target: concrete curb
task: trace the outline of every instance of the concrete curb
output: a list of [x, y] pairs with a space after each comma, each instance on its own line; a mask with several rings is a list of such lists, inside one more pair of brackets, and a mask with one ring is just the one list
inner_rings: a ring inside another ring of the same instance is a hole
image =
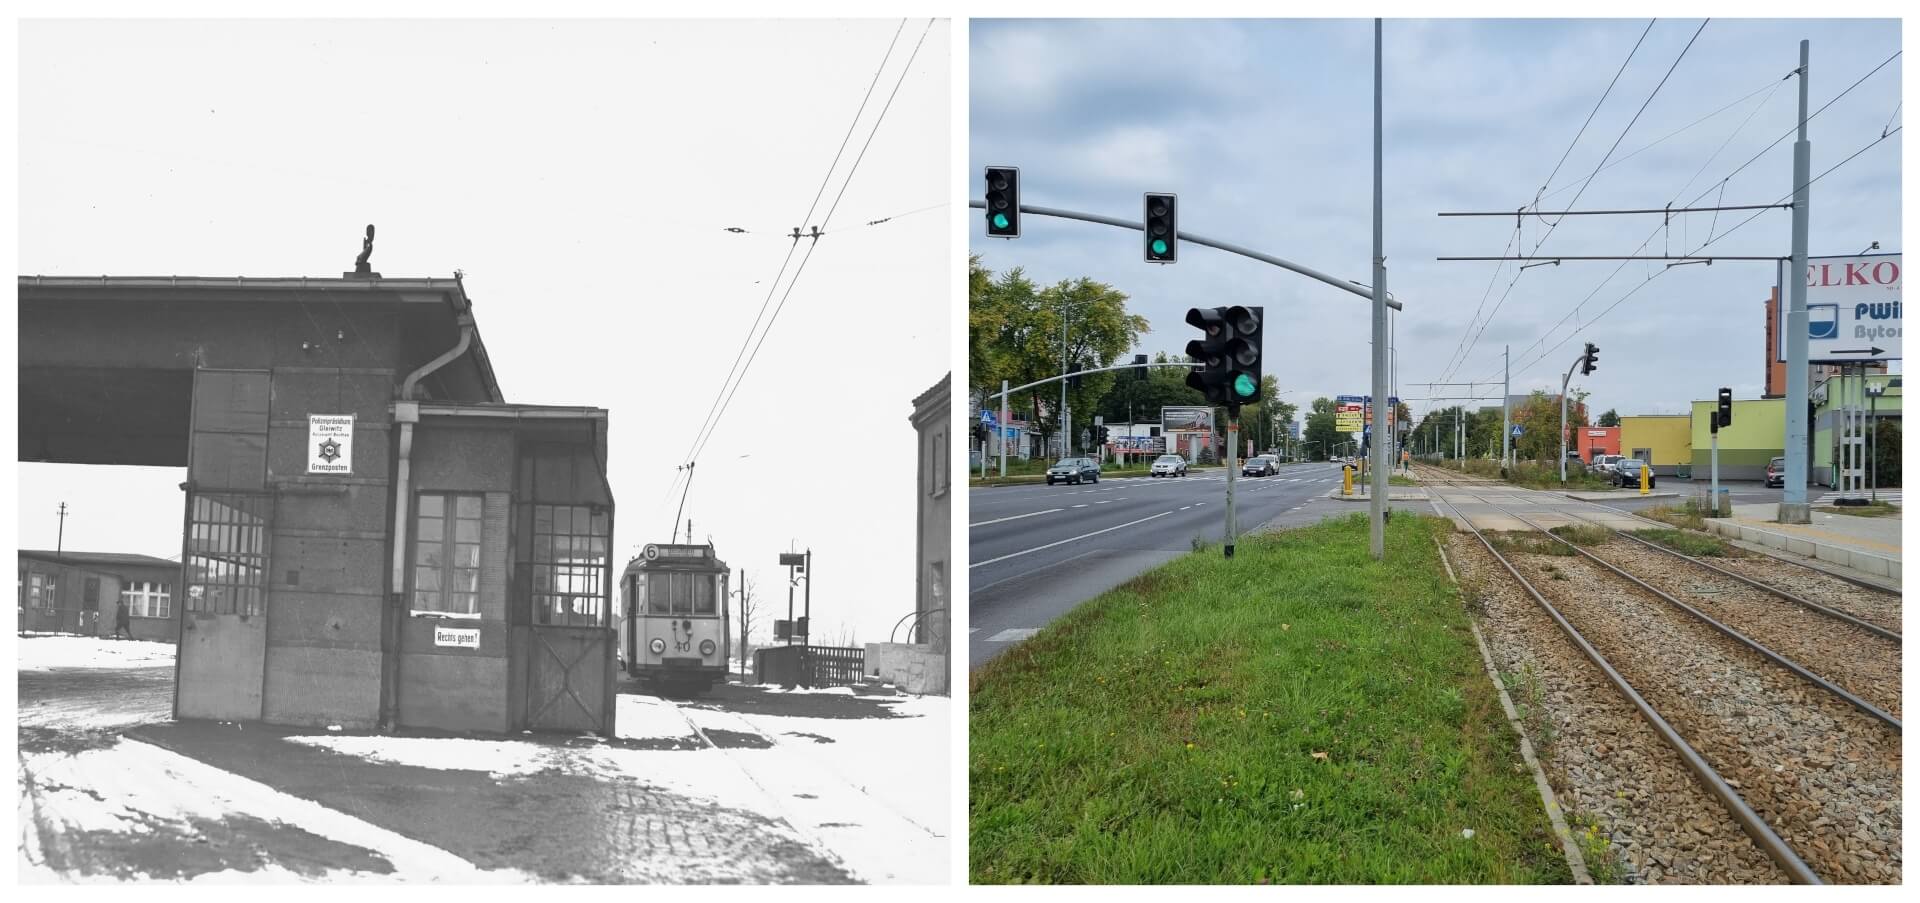
[[1901, 573], [1901, 559], [1895, 557], [1762, 528], [1725, 519], [1709, 519], [1704, 523], [1709, 531], [1718, 535], [1776, 549], [1804, 557], [1825, 561], [1884, 579], [1898, 579]]
[[[1524, 726], [1495, 666], [1477, 619], [1469, 612], [1469, 625], [1473, 634], [1487, 674], [1497, 692], [1509, 725], [1517, 735], [1524, 762], [1530, 770], [1552, 826], [1561, 843], [1562, 850], [1576, 884], [1590, 885], [1594, 883], [1579, 849], [1565, 820], [1563, 811], [1535, 753]], [[1437, 536], [1434, 541], [1450, 580], [1458, 588], [1458, 579]]]
[[[1410, 501], [1427, 500], [1429, 497], [1426, 490], [1400, 487], [1400, 491], [1390, 491], [1389, 496], [1389, 501]], [[1350, 496], [1342, 495], [1341, 491], [1337, 488], [1330, 491], [1326, 497], [1337, 501], [1364, 502], [1370, 499], [1370, 494], [1364, 494], [1357, 492]]]
[[1641, 495], [1635, 489], [1617, 492], [1567, 492], [1562, 494], [1575, 500], [1597, 502], [1603, 501], [1660, 498], [1677, 498], [1681, 494], [1677, 492], [1650, 491], [1647, 495]]

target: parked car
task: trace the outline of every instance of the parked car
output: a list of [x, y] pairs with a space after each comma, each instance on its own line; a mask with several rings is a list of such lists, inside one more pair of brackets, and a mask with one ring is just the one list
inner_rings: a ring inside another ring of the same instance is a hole
[[1616, 463], [1611, 481], [1616, 487], [1638, 487], [1641, 478], [1640, 473], [1642, 468], [1647, 469], [1647, 485], [1651, 488], [1657, 487], [1657, 479], [1649, 464], [1639, 459], [1628, 457]]
[[1590, 472], [1597, 475], [1609, 475], [1613, 469], [1624, 456], [1616, 454], [1603, 454], [1595, 457], [1589, 468]]
[[1051, 466], [1047, 472], [1047, 485], [1053, 485], [1056, 481], [1077, 484], [1084, 482], [1098, 483], [1100, 474], [1099, 464], [1091, 458], [1077, 457], [1063, 459]]
[[1150, 477], [1164, 477], [1185, 476], [1188, 471], [1188, 462], [1182, 456], [1175, 454], [1164, 454], [1155, 459], [1150, 468]]
[[1243, 466], [1242, 476], [1270, 476], [1277, 472], [1277, 462], [1269, 456], [1261, 455], [1247, 460]]
[[1784, 488], [1786, 461], [1785, 457], [1775, 457], [1770, 459], [1765, 472], [1765, 486], [1770, 488], [1775, 487]]

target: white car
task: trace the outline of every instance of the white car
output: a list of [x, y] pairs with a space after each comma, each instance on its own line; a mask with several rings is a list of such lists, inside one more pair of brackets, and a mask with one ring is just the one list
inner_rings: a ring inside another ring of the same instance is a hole
[[1186, 476], [1188, 469], [1188, 463], [1182, 456], [1174, 454], [1165, 454], [1157, 458], [1150, 467], [1150, 477], [1161, 477]]

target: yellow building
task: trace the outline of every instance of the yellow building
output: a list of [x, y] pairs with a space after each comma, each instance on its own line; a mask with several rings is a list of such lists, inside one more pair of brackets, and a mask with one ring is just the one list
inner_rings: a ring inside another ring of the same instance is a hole
[[[1722, 479], [1758, 480], [1763, 478], [1766, 466], [1772, 458], [1784, 455], [1785, 417], [1785, 399], [1734, 400], [1731, 424], [1719, 432], [1719, 474]], [[1712, 444], [1711, 415], [1717, 408], [1717, 400], [1709, 399], [1692, 402], [1692, 476], [1698, 480], [1709, 477]]]
[[1675, 475], [1681, 467], [1691, 466], [1693, 459], [1691, 429], [1691, 416], [1687, 414], [1645, 415], [1624, 416], [1620, 418], [1620, 448], [1622, 454], [1648, 461], [1657, 475]]

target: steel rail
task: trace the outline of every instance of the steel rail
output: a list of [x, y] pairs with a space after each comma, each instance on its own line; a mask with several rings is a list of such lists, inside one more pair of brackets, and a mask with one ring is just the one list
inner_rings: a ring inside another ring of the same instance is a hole
[[1897, 643], [1903, 643], [1901, 634], [1842, 611], [1828, 607], [1796, 595], [1782, 588], [1756, 580], [1713, 564], [1703, 559], [1692, 556], [1631, 534], [1617, 528], [1610, 528], [1618, 535], [1658, 551], [1687, 561], [1765, 592], [1775, 595], [1813, 611], [1847, 623]]
[[1632, 686], [1571, 624], [1493, 545], [1451, 502], [1447, 502], [1459, 519], [1555, 622], [1569, 638], [1635, 708], [1661, 738], [1678, 753], [1684, 763], [1762, 851], [1797, 883], [1818, 885], [1824, 883], [1812, 869], [1746, 802], [1717, 772]]
[[1831, 693], [1889, 726], [1895, 731], [1903, 733], [1900, 719], [1818, 675], [1674, 596], [1649, 584], [1621, 568], [1510, 509], [1476, 496], [1478, 500], [1527, 525], [1631, 582], [1642, 589], [1685, 611], [1722, 634], [1746, 646], [1751, 650], [1809, 682]]

